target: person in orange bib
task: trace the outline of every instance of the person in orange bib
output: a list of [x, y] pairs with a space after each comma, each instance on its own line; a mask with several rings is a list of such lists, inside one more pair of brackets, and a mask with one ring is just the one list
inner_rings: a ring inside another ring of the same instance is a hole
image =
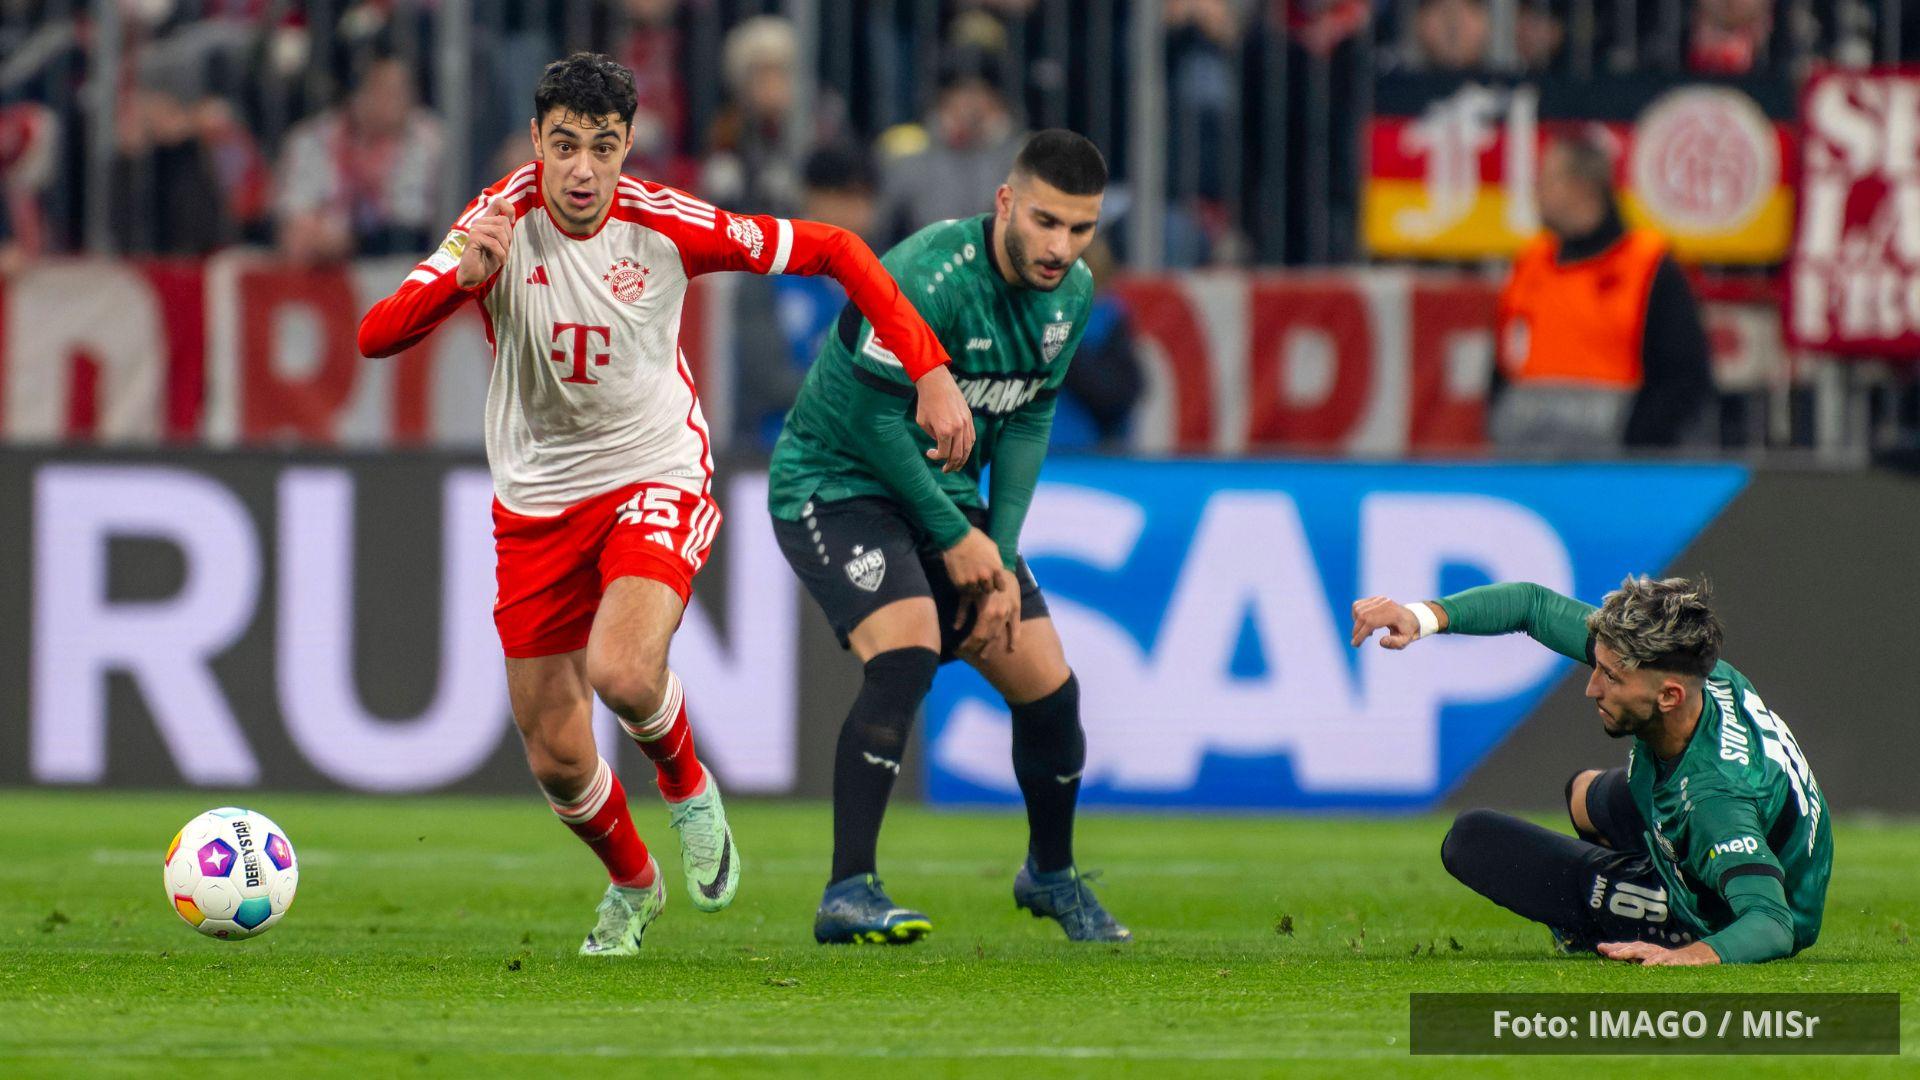
[[1537, 185], [1538, 211], [1546, 230], [1521, 249], [1498, 303], [1495, 401], [1489, 415], [1489, 435], [1500, 447], [1531, 450], [1577, 450], [1676, 446], [1703, 436], [1713, 387], [1707, 341], [1696, 301], [1664, 238], [1651, 229], [1624, 227], [1615, 200], [1609, 152], [1587, 138], [1563, 136], [1550, 143], [1542, 159]]

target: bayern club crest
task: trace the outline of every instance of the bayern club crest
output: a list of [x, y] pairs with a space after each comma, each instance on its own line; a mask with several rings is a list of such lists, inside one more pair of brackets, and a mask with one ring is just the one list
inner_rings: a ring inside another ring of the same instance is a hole
[[610, 285], [613, 296], [622, 303], [631, 304], [639, 300], [645, 288], [646, 280], [651, 274], [650, 268], [637, 265], [629, 259], [623, 258], [614, 264], [602, 279]]

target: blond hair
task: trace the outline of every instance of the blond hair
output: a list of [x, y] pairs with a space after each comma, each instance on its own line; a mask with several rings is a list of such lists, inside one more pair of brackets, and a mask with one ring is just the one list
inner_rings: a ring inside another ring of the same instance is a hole
[[1705, 678], [1717, 663], [1724, 629], [1711, 607], [1711, 585], [1704, 577], [1696, 580], [1680, 577], [1658, 579], [1628, 576], [1617, 589], [1607, 594], [1601, 606], [1587, 618], [1589, 632], [1618, 656], [1624, 668], [1647, 668]]

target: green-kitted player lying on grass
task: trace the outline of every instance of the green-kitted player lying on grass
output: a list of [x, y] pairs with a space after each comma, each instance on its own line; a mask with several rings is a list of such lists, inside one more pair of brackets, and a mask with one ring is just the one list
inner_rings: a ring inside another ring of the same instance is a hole
[[1597, 609], [1534, 584], [1502, 584], [1471, 589], [1440, 600], [1403, 605], [1381, 596], [1354, 603], [1354, 646], [1383, 629], [1382, 647], [1398, 650], [1434, 633], [1491, 635], [1522, 631], [1545, 646], [1594, 668], [1586, 688], [1610, 737], [1634, 737], [1625, 768], [1578, 772], [1566, 786], [1569, 813], [1579, 840], [1507, 815], [1477, 808], [1460, 814], [1441, 846], [1448, 872], [1496, 904], [1551, 927], [1558, 946], [1649, 965], [1751, 963], [1789, 956], [1815, 943], [1833, 860], [1831, 824], [1817, 782], [1791, 731], [1765, 705], [1746, 677], [1718, 657], [1723, 634], [1704, 580], [1629, 578]]

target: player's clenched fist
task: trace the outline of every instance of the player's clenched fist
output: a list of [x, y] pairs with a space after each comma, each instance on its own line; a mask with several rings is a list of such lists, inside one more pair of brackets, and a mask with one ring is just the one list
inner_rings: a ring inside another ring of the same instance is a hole
[[495, 199], [487, 212], [469, 230], [468, 241], [456, 269], [456, 284], [463, 289], [470, 289], [488, 280], [504, 265], [511, 244], [515, 216], [511, 207], [505, 200]]
[[1388, 649], [1403, 649], [1419, 638], [1420, 627], [1417, 617], [1408, 607], [1386, 597], [1376, 596], [1357, 601], [1351, 606], [1354, 621], [1351, 644], [1357, 647], [1361, 645], [1378, 629], [1388, 631], [1379, 644]]

